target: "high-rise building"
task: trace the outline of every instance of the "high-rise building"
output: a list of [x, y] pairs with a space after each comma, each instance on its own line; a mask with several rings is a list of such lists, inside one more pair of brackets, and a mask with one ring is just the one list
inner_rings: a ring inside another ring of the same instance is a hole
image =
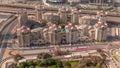
[[89, 25], [92, 19], [93, 19], [92, 16], [86, 15], [85, 16], [79, 17], [79, 24], [82, 25]]
[[111, 36], [115, 37], [116, 36], [120, 36], [120, 27], [114, 26], [116, 27], [112, 27], [111, 30]]
[[61, 28], [61, 26], [56, 26], [55, 24], [49, 27], [48, 35], [50, 44], [56, 45], [70, 43], [68, 44], [76, 43], [78, 41], [79, 37], [78, 38], [79, 33], [77, 29], [77, 26], [74, 25], [70, 23], [71, 24], [66, 25], [65, 28]]
[[54, 3], [52, 4], [59, 3], [65, 3], [67, 1], [65, 0], [46, 0], [47, 3]]
[[31, 32], [31, 40], [34, 40], [32, 41], [36, 40], [44, 38], [43, 37], [43, 28], [39, 27], [40, 28], [32, 29]]
[[72, 43], [76, 43], [78, 40], [78, 31], [76, 26], [70, 23], [69, 24], [65, 26], [66, 32], [66, 39], [67, 43], [70, 43], [68, 44]]
[[67, 0], [70, 5], [75, 5], [80, 3], [80, 0]]
[[72, 23], [77, 24], [78, 24], [79, 12], [79, 10], [78, 9], [74, 9], [73, 8], [72, 13], [71, 17], [72, 15], [71, 19]]
[[54, 24], [54, 25], [49, 27], [49, 40], [50, 44], [55, 45], [59, 45], [61, 42], [61, 32], [60, 27], [59, 27]]
[[26, 47], [30, 46], [30, 29], [28, 27], [24, 26], [22, 26], [22, 27], [17, 29], [17, 35], [19, 42], [19, 47]]
[[37, 5], [36, 7], [35, 5], [36, 15], [36, 19], [38, 22], [42, 19], [42, 15], [44, 11], [44, 7], [39, 5]]
[[28, 17], [27, 10], [26, 9], [22, 9], [18, 11], [18, 21], [19, 27], [24, 26], [22, 25], [27, 25], [28, 21]]
[[93, 3], [97, 5], [103, 5], [109, 3], [107, 2], [112, 2], [112, 0], [89, 0], [89, 3]]
[[107, 33], [106, 27], [107, 29], [107, 24], [103, 17], [99, 17], [99, 21], [95, 24], [95, 40], [98, 41], [102, 41], [106, 40], [107, 36], [107, 35], [106, 31]]
[[25, 47], [30, 45], [30, 29], [27, 27], [25, 26], [29, 24], [27, 24], [28, 22], [28, 17], [27, 10], [26, 9], [22, 9], [18, 11], [18, 24], [19, 26], [17, 31], [17, 35], [19, 42], [19, 46], [21, 47]]
[[92, 4], [102, 6], [113, 6], [114, 0], [80, 0], [81, 3], [86, 4]]
[[59, 13], [60, 19], [60, 23], [65, 24], [67, 23], [67, 17], [68, 17], [67, 13], [67, 9], [63, 7], [61, 8], [59, 8]]

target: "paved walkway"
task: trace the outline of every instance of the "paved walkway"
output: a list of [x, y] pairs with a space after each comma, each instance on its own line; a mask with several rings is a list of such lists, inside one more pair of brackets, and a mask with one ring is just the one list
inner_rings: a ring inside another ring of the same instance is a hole
[[4, 59], [10, 57], [10, 54], [9, 54], [12, 50], [12, 53], [13, 55], [18, 54], [22, 54], [22, 52], [21, 51], [13, 50], [6, 49], [2, 59]]
[[6, 63], [13, 62], [14, 61], [13, 57], [12, 59], [10, 59], [6, 61], [2, 64], [1, 68], [6, 68]]
[[[17, 50], [11, 51], [13, 50], [6, 49], [6, 50], [4, 54], [4, 58], [3, 59], [11, 57], [13, 55], [17, 54], [22, 54], [22, 52], [20, 51], [15, 51]], [[7, 63], [15, 61], [13, 60], [15, 59], [11, 58], [9, 59], [4, 62], [3, 63], [1, 67], [1, 68], [5, 68], [6, 64]], [[28, 59], [31, 59], [37, 55], [28, 57]], [[12, 55], [11, 56], [10, 53], [11, 52]], [[27, 58], [26, 56], [25, 58]]]

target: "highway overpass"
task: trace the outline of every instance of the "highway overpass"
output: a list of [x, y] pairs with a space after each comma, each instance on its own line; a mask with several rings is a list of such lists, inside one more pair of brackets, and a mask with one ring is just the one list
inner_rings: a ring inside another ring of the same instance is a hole
[[[15, 9], [20, 9], [21, 8], [31, 10], [35, 10], [35, 5], [31, 5], [23, 4], [12, 4], [0, 3], [0, 8], [9, 8], [9, 10], [14, 8]], [[87, 14], [92, 14], [96, 15], [96, 11], [86, 10], [81, 10], [84, 11], [80, 13]], [[54, 8], [45, 6], [44, 5], [45, 11], [58, 11], [58, 8]], [[112, 13], [114, 12], [110, 12], [109, 11], [108, 16], [120, 16], [120, 14]], [[70, 10], [67, 11], [70, 12]]]
[[4, 7], [15, 8], [23, 8], [30, 9], [34, 9], [34, 6], [25, 4], [16, 4], [12, 3], [14, 4], [1, 3], [0, 2], [0, 7]]
[[[4, 8], [0, 8], [0, 12], [4, 13], [17, 14], [17, 11], [21, 10], [19, 9], [14, 9]], [[28, 11], [28, 15], [35, 15], [35, 11], [27, 10]]]

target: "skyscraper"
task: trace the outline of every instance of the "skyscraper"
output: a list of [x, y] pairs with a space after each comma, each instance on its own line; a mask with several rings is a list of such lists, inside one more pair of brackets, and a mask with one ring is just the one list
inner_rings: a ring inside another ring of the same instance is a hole
[[22, 9], [18, 11], [18, 21], [19, 27], [24, 26], [22, 25], [27, 25], [28, 21], [28, 17], [27, 10], [26, 9]]
[[70, 23], [69, 24], [65, 26], [66, 32], [66, 39], [67, 43], [70, 43], [68, 44], [72, 43], [76, 43], [78, 40], [78, 31], [76, 26]]
[[36, 7], [35, 5], [36, 15], [36, 19], [38, 22], [42, 19], [42, 15], [44, 11], [44, 7], [39, 5], [37, 5]]
[[105, 20], [104, 19], [105, 12], [102, 11], [97, 13], [99, 16], [99, 20], [95, 25], [95, 40], [99, 41], [103, 41], [106, 40], [107, 36], [106, 33], [107, 35], [106, 31], [107, 33], [106, 27], [107, 29], [107, 24]]
[[30, 29], [28, 27], [24, 26], [22, 26], [22, 27], [17, 29], [17, 35], [19, 42], [19, 47], [25, 47], [30, 46]]
[[54, 24], [55, 25], [50, 26], [49, 29], [49, 40], [50, 44], [55, 45], [59, 45], [61, 42], [61, 31], [60, 27], [59, 27]]
[[65, 24], [67, 23], [67, 9], [63, 7], [61, 8], [59, 8], [59, 13], [60, 19], [60, 23]]
[[77, 9], [73, 9], [72, 12], [72, 16], [71, 14], [72, 18], [71, 16], [71, 22], [75, 24], [78, 24], [79, 12], [79, 10]]

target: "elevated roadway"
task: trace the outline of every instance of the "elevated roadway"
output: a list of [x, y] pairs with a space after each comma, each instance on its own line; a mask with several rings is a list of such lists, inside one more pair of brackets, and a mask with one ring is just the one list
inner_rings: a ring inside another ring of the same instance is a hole
[[[17, 11], [21, 10], [19, 9], [14, 9], [4, 8], [0, 8], [0, 12], [4, 13], [17, 14]], [[26, 10], [28, 11], [28, 15], [35, 15], [35, 11], [31, 10]]]
[[[6, 5], [6, 4], [0, 4], [0, 12], [3, 12], [3, 13], [11, 13], [11, 14], [17, 14], [17, 11], [19, 11], [19, 8], [16, 8], [17, 6], [15, 5], [10, 6], [10, 4]], [[115, 12], [113, 13], [113, 12], [108, 12], [108, 14], [106, 18], [108, 22], [116, 22], [116, 23], [120, 23], [120, 19], [119, 18], [120, 17], [120, 14], [115, 13]], [[26, 7], [25, 9], [27, 9], [28, 12], [28, 15], [35, 15], [35, 9], [34, 6], [28, 6], [28, 5], [27, 6], [25, 5], [24, 7]], [[97, 11], [88, 11], [88, 10], [83, 10], [80, 12], [80, 14], [96, 15], [96, 13]], [[58, 12], [58, 9], [57, 8], [45, 7], [45, 12]], [[68, 13], [70, 13], [70, 10], [68, 10]], [[10, 7], [13, 7], [13, 8], [10, 8]], [[31, 7], [32, 9], [29, 9]], [[18, 6], [20, 6], [19, 4]], [[5, 5], [6, 5], [6, 6]], [[1, 6], [2, 6], [2, 7]], [[9, 6], [10, 6], [10, 7]], [[13, 6], [14, 6], [14, 7]], [[5, 7], [5, 8], [4, 7]], [[22, 8], [22, 7], [21, 7]], [[29, 8], [28, 7], [29, 7]]]
[[23, 8], [30, 9], [34, 9], [34, 6], [32, 5], [23, 4], [19, 4], [11, 3], [12, 4], [4, 3], [0, 3], [0, 7], [4, 7], [15, 8]]
[[[4, 3], [0, 3], [0, 9], [3, 8], [8, 8], [9, 10], [14, 9], [21, 9], [21, 8], [29, 10], [35, 10], [35, 5], [21, 4], [10, 4]], [[82, 12], [80, 13], [85, 14], [89, 14], [96, 15], [96, 11], [86, 10], [82, 10]], [[56, 8], [44, 6], [45, 11], [56, 11], [57, 13], [58, 9], [59, 8]], [[114, 12], [110, 12], [109, 11], [108, 16], [115, 16], [116, 18], [116, 16], [120, 17], [120, 14], [118, 14]], [[68, 14], [70, 11], [71, 10], [68, 10]]]
[[[119, 14], [114, 14], [108, 13], [108, 14], [106, 18], [107, 21], [109, 22], [113, 22], [120, 23], [120, 18], [119, 20], [120, 16]], [[19, 9], [10, 9], [4, 8], [0, 8], [0, 12], [13, 14], [17, 14], [17, 11], [19, 11]], [[96, 12], [93, 12], [83, 11], [79, 14], [85, 14], [92, 15], [96, 15]], [[26, 10], [28, 11], [28, 15], [35, 15], [35, 11], [33, 10]], [[54, 11], [50, 10], [48, 11], [47, 9], [46, 12], [56, 12], [58, 11]]]
[[[6, 8], [6, 7], [10, 9], [12, 8], [16, 9], [14, 8], [18, 9], [22, 8], [30, 10], [31, 8], [31, 10], [35, 10], [35, 5], [31, 5], [23, 4], [10, 4], [4, 3], [0, 3], [0, 8]], [[47, 11], [58, 11], [58, 8], [56, 8], [44, 6], [46, 12]], [[96, 14], [96, 11], [86, 10], [83, 10], [85, 11], [80, 13], [84, 14]], [[120, 16], [120, 14], [112, 13], [114, 12], [110, 12], [109, 11], [108, 16]], [[68, 12], [70, 11], [69, 9]]]

